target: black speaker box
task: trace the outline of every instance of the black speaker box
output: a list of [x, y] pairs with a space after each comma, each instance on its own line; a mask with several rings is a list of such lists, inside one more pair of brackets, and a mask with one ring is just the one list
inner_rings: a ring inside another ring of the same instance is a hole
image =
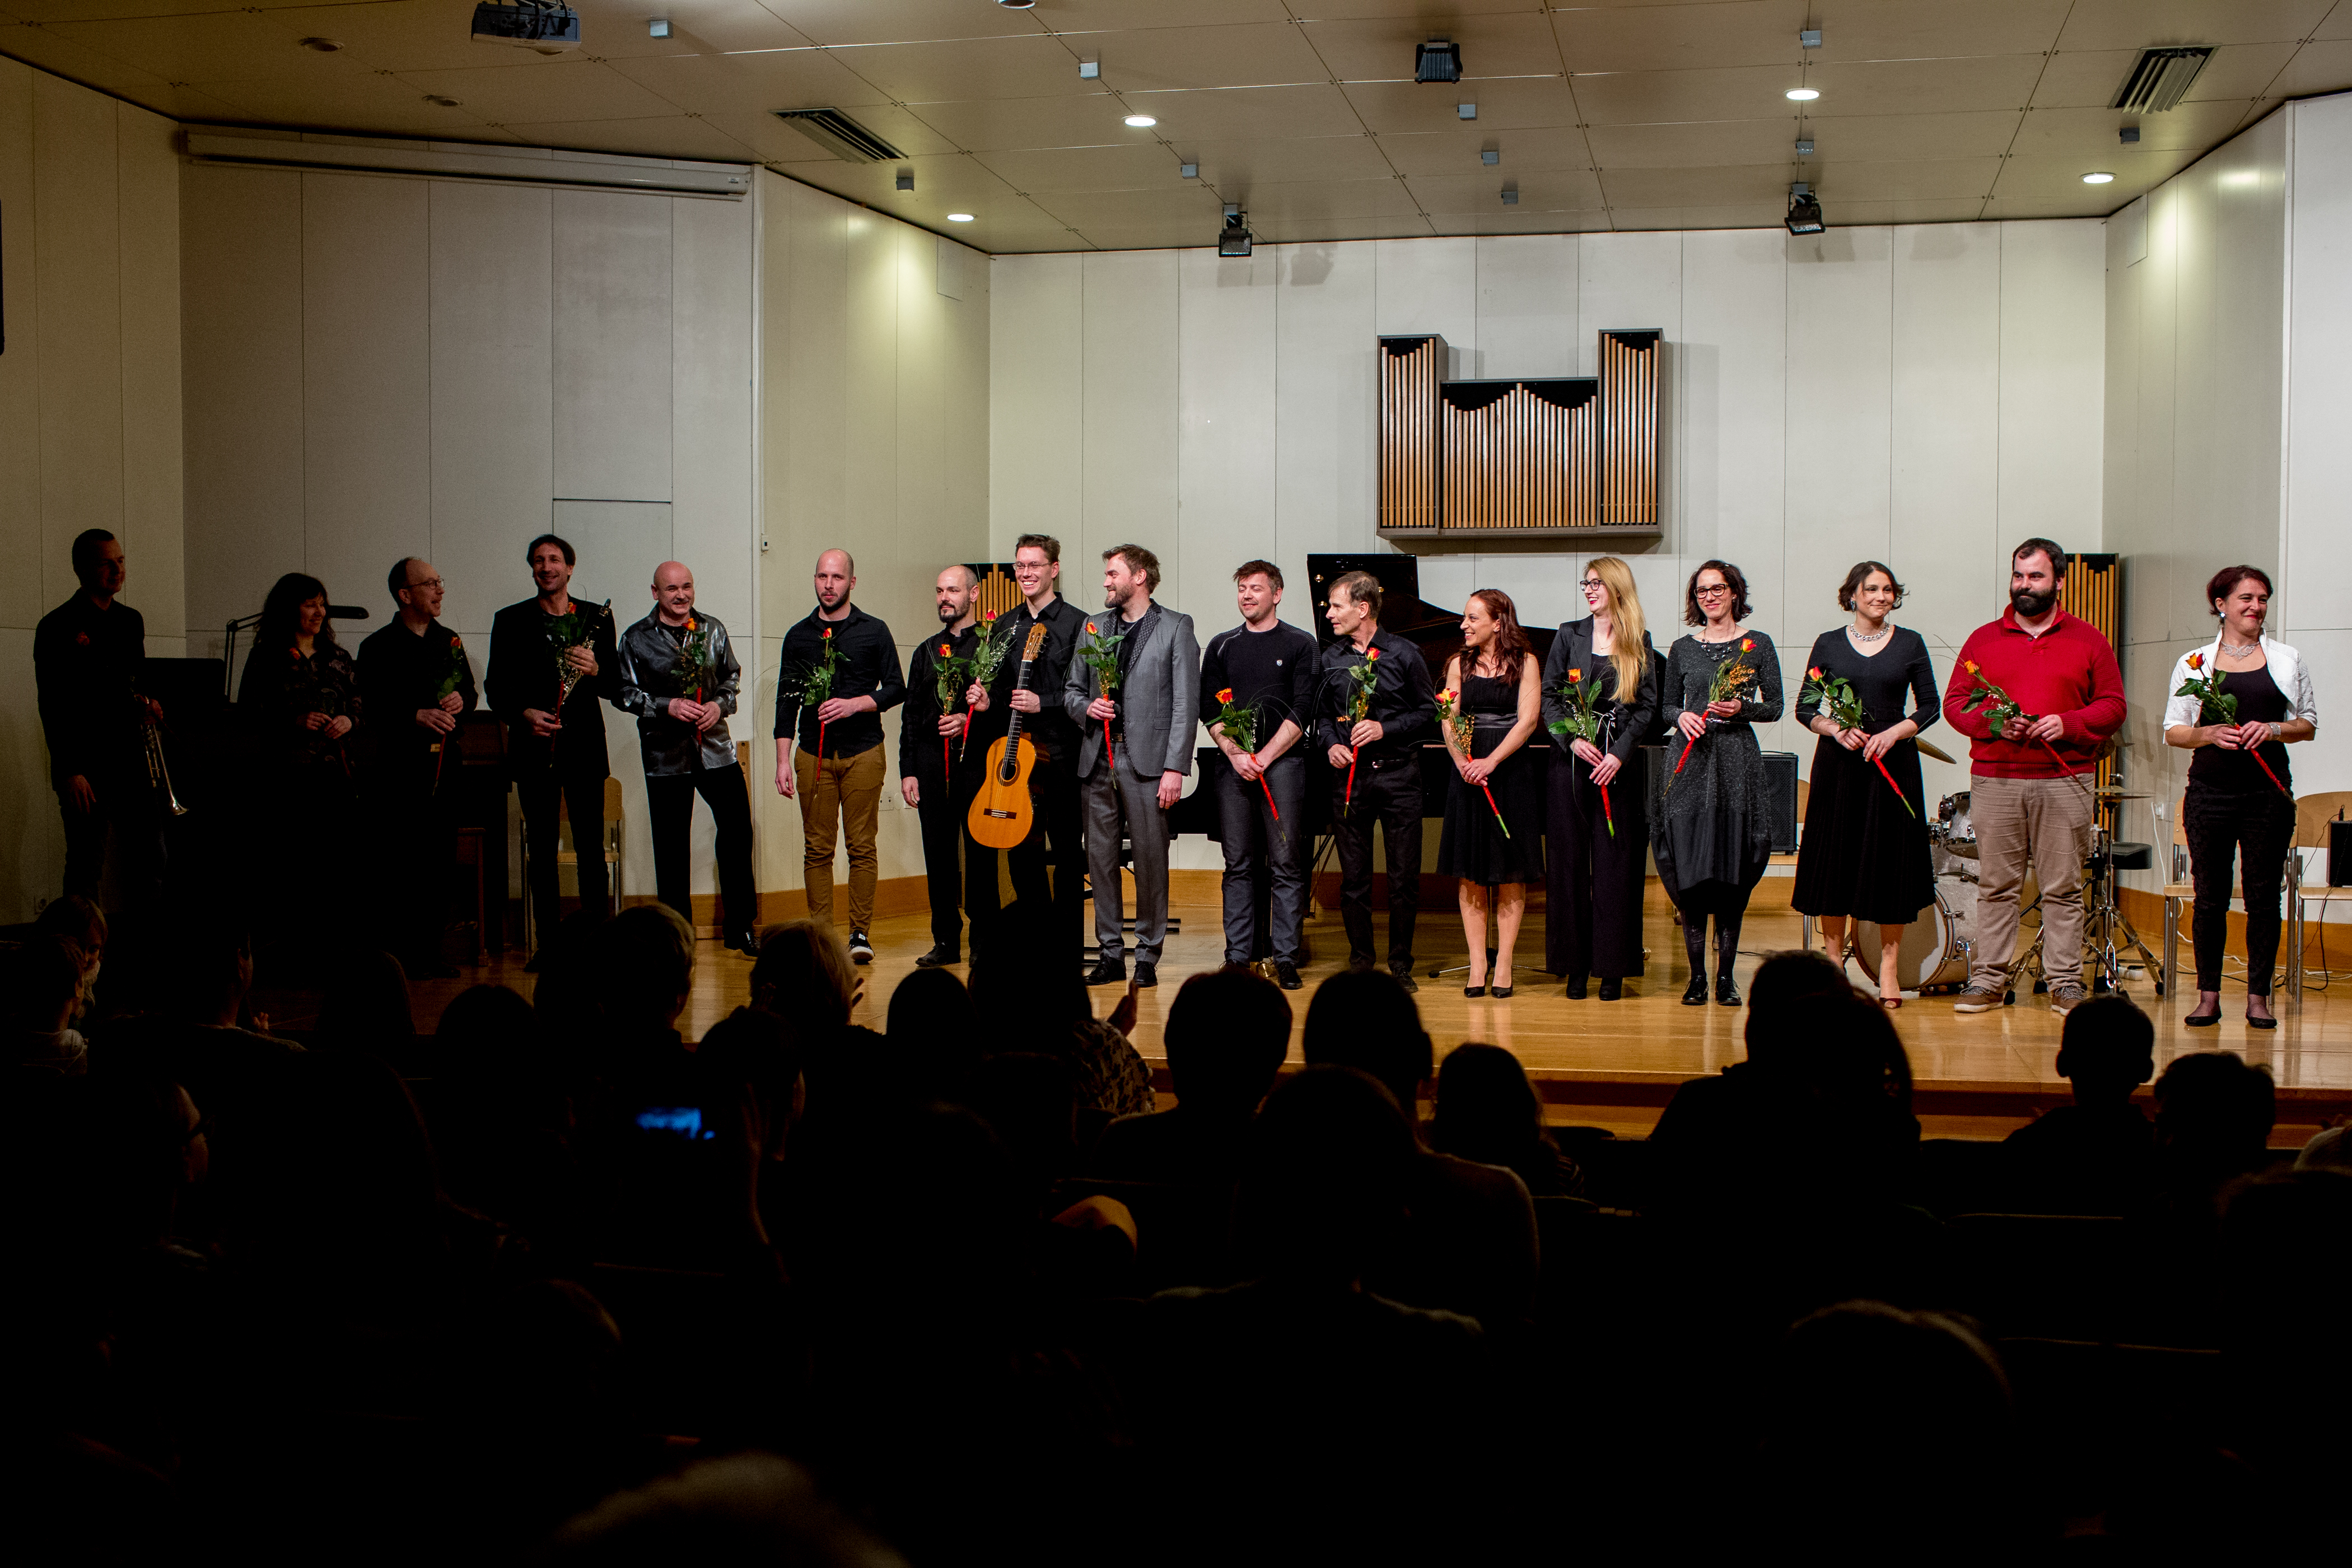
[[2352, 887], [2352, 821], [2347, 821], [2340, 816], [2328, 823], [2329, 837], [2328, 887]]

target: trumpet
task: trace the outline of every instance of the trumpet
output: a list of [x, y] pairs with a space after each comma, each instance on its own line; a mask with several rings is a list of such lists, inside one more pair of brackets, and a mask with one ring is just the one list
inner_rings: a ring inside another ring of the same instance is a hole
[[172, 783], [162, 737], [160, 722], [154, 719], [142, 700], [133, 698], [140, 703], [140, 722], [145, 767], [151, 788], [161, 794], [172, 816], [186, 815], [188, 809], [177, 800]]

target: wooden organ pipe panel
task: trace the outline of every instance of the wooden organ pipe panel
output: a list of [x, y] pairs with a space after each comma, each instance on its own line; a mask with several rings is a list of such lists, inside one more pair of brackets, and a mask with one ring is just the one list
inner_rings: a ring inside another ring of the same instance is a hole
[[[2107, 638], [2120, 663], [2121, 558], [2112, 553], [2074, 555], [2060, 594], [2061, 608], [2093, 626]], [[2095, 773], [2095, 784], [2104, 790], [2116, 784], [2118, 754], [2112, 743], [2101, 752]], [[2106, 799], [2098, 804], [2099, 819], [2110, 833], [2117, 833], [2120, 802]]]
[[1379, 366], [1381, 377], [1379, 510], [1380, 529], [1434, 529], [1439, 526], [1439, 444], [1437, 428], [1439, 389], [1449, 365], [1449, 350], [1442, 335], [1384, 338], [1380, 339]]
[[1439, 391], [1442, 528], [1528, 531], [1593, 526], [1595, 508], [1596, 381], [1586, 379], [1447, 382]]
[[1655, 526], [1658, 521], [1658, 434], [1659, 366], [1663, 332], [1656, 330], [1603, 330], [1599, 334], [1599, 364], [1602, 416], [1601, 480], [1601, 521], [1613, 526]]
[[1008, 614], [1022, 604], [1022, 595], [1017, 582], [1013, 575], [1013, 563], [965, 563], [979, 580], [977, 611], [982, 616]]

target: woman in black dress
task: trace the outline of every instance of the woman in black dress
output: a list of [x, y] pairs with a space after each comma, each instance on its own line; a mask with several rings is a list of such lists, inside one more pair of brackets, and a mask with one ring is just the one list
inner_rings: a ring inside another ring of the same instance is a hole
[[[1699, 629], [1671, 646], [1661, 684], [1662, 715], [1674, 731], [1659, 819], [1653, 829], [1652, 847], [1661, 880], [1680, 913], [1693, 976], [1681, 1000], [1690, 1006], [1706, 1003], [1706, 953], [1707, 916], [1716, 919], [1717, 1003], [1736, 1007], [1741, 1000], [1733, 977], [1739, 930], [1749, 895], [1769, 861], [1772, 839], [1766, 781], [1753, 725], [1780, 720], [1784, 705], [1777, 652], [1767, 636], [1740, 625], [1750, 612], [1743, 574], [1727, 561], [1709, 560], [1695, 572], [1686, 588], [1685, 622]], [[1717, 678], [1735, 662], [1747, 672], [1727, 698], [1710, 699]]]
[[1445, 666], [1444, 684], [1472, 724], [1468, 747], [1449, 725], [1444, 737], [1456, 766], [1441, 832], [1438, 871], [1457, 877], [1459, 905], [1470, 951], [1467, 997], [1488, 994], [1486, 929], [1491, 889], [1496, 934], [1493, 996], [1509, 998], [1513, 951], [1523, 917], [1527, 882], [1543, 878], [1542, 802], [1528, 745], [1541, 716], [1538, 668], [1508, 595], [1494, 589], [1473, 593], [1461, 623], [1466, 647]]
[[[1619, 1000], [1622, 978], [1643, 974], [1642, 913], [1648, 846], [1643, 780], [1633, 758], [1657, 727], [1657, 665], [1630, 568], [1617, 557], [1601, 556], [1587, 564], [1581, 584], [1589, 616], [1561, 625], [1547, 658], [1542, 681], [1543, 715], [1555, 750], [1549, 773], [1547, 968], [1567, 976], [1566, 997], [1583, 1000], [1591, 975], [1601, 976], [1600, 1000]], [[1566, 693], [1580, 687], [1591, 692], [1591, 710], [1602, 725], [1598, 741], [1562, 733], [1549, 727], [1568, 718], [1573, 699]]]
[[1927, 647], [1918, 632], [1893, 626], [1889, 618], [1906, 592], [1886, 565], [1867, 560], [1852, 567], [1837, 595], [1841, 606], [1853, 613], [1852, 625], [1817, 637], [1808, 661], [1808, 682], [1825, 677], [1848, 681], [1866, 720], [1862, 728], [1843, 728], [1815, 696], [1801, 696], [1794, 716], [1819, 735], [1791, 901], [1798, 910], [1819, 920], [1832, 956], [1843, 962], [1850, 949], [1847, 921], [1874, 922], [1879, 928], [1881, 952], [1876, 968], [1882, 1005], [1891, 1009], [1902, 1005], [1899, 950], [1905, 927], [1933, 901], [1934, 890], [1919, 756], [1913, 737], [1937, 719], [1941, 701]]
[[257, 892], [260, 933], [289, 949], [307, 950], [319, 932], [308, 916], [290, 912], [311, 907], [319, 874], [331, 856], [348, 852], [354, 796], [352, 757], [361, 710], [356, 661], [338, 642], [327, 616], [328, 593], [318, 578], [290, 573], [279, 579], [268, 594], [239, 685], [237, 706], [253, 781], [246, 795], [254, 814], [254, 844], [261, 858]]
[[2164, 719], [2166, 744], [2193, 752], [2182, 814], [2196, 889], [2192, 929], [2200, 994], [2196, 1007], [2182, 1022], [2192, 1028], [2217, 1025], [2233, 858], [2242, 873], [2248, 956], [2246, 1024], [2260, 1030], [2276, 1027], [2270, 1002], [2279, 938], [2281, 882], [2297, 820], [2286, 745], [2315, 736], [2316, 706], [2309, 669], [2295, 650], [2263, 635], [2272, 582], [2259, 567], [2241, 565], [2224, 568], [2208, 583], [2208, 602], [2221, 625], [2215, 641], [2179, 660], [2167, 690], [2177, 695], [2190, 679], [2218, 677], [2220, 694], [2237, 699], [2232, 724], [2194, 695], [2169, 697]]

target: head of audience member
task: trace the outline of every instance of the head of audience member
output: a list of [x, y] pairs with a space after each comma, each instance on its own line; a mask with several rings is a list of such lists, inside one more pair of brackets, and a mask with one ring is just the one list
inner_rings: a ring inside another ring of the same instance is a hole
[[104, 1250], [150, 1247], [167, 1239], [180, 1193], [206, 1176], [210, 1155], [206, 1128], [186, 1090], [166, 1079], [136, 1071], [95, 1077], [70, 1089], [58, 1146], [68, 1164], [61, 1173], [71, 1193], [72, 1224], [83, 1247]]
[[947, 969], [918, 969], [902, 980], [891, 994], [885, 1028], [893, 1051], [910, 1065], [917, 1077], [916, 1090], [924, 1096], [950, 1098], [985, 1055], [976, 1026], [971, 997], [961, 980]]
[[609, 1026], [623, 1037], [660, 1036], [674, 1030], [691, 996], [696, 946], [692, 931], [683, 918], [667, 905], [656, 902], [629, 906], [598, 929], [591, 942], [596, 981]]
[[1750, 980], [1744, 1033], [1748, 1062], [1769, 1068], [1777, 1067], [1811, 1037], [1809, 1033], [1790, 1028], [1791, 1016], [1801, 1003], [1825, 997], [1851, 997], [1854, 992], [1841, 968], [1823, 952], [1809, 950], [1774, 952], [1764, 956]]
[[2137, 1086], [2148, 1080], [2154, 1072], [2152, 1020], [2126, 995], [2111, 994], [2094, 997], [2077, 1005], [2066, 1017], [2055, 1065], [2056, 1073], [2071, 1081], [2076, 1105], [2119, 1106], [2128, 1101]]
[[829, 923], [803, 918], [769, 926], [761, 934], [751, 979], [752, 1005], [784, 1018], [799, 1034], [831, 1034], [847, 1026], [860, 983], [842, 936]]
[[1355, 1289], [1404, 1223], [1408, 1186], [1417, 1147], [1412, 1131], [1393, 1096], [1372, 1076], [1350, 1068], [1319, 1063], [1286, 1079], [1270, 1093], [1254, 1123], [1234, 1215], [1246, 1265], [1254, 1274], [1308, 1288]]
[[697, 1047], [694, 1074], [700, 1086], [706, 1128], [714, 1124], [714, 1110], [730, 1108], [733, 1113], [718, 1129], [721, 1137], [737, 1136], [744, 1141], [746, 1151], [770, 1162], [782, 1158], [787, 1134], [796, 1114], [801, 1067], [787, 1025], [773, 1014], [758, 1008], [740, 1008], [712, 1026]]
[[[1399, 1108], [1417, 1107], [1420, 1090], [1433, 1068], [1433, 1046], [1420, 1020], [1415, 1002], [1393, 975], [1377, 969], [1336, 973], [1321, 983], [1310, 1003], [1303, 1030], [1304, 1058], [1309, 1065], [1349, 1067], [1365, 1073], [1387, 1089]], [[1409, 1123], [1418, 1111], [1405, 1110]]]
[[44, 935], [0, 952], [0, 1019], [11, 1034], [12, 1060], [77, 1072], [83, 1067], [77, 1051], [71, 1063], [61, 1059], [44, 1045], [68, 1029], [81, 1004], [83, 990], [83, 959], [79, 948], [66, 937]]
[[249, 938], [241, 925], [230, 921], [191, 919], [183, 921], [169, 944], [171, 984], [169, 994], [173, 1011], [188, 1022], [203, 1026], [235, 1026], [253, 981], [254, 963]]
[[1162, 1037], [1177, 1100], [1188, 1115], [1246, 1121], [1271, 1089], [1288, 1050], [1293, 1011], [1277, 985], [1246, 969], [1226, 968], [1195, 974], [1183, 982], [1167, 1013]]
[[100, 970], [108, 942], [109, 924], [103, 912], [92, 900], [79, 894], [68, 894], [45, 904], [33, 923], [39, 934], [62, 937], [74, 943], [81, 957], [84, 971], [83, 995], [88, 1002]]
[[2275, 1120], [2275, 1088], [2268, 1070], [2247, 1063], [2233, 1051], [2207, 1051], [2176, 1058], [2155, 1081], [2156, 1143], [2165, 1183], [2177, 1201], [2210, 1199], [2222, 1183], [2268, 1163], [2267, 1142]]
[[282, 575], [268, 593], [253, 645], [257, 654], [283, 658], [283, 650], [294, 647], [299, 636], [312, 637], [315, 649], [336, 647], [332, 626], [327, 616], [329, 596], [324, 584], [307, 574], [291, 573]]
[[359, 952], [349, 954], [334, 967], [323, 994], [317, 1032], [321, 1043], [374, 1052], [396, 1067], [408, 1068], [415, 1037], [407, 978], [397, 959], [386, 952]]
[[618, 1493], [565, 1525], [544, 1551], [544, 1563], [582, 1568], [662, 1568], [679, 1562], [766, 1562], [798, 1568], [904, 1568], [903, 1560], [829, 1504], [806, 1472], [791, 1460], [769, 1454], [747, 1453], [702, 1462], [635, 1489]]
[[1517, 1169], [1535, 1156], [1552, 1160], [1558, 1153], [1544, 1128], [1541, 1104], [1517, 1058], [1508, 1050], [1492, 1044], [1466, 1043], [1448, 1053], [1438, 1068], [1435, 1105], [1428, 1131], [1432, 1148], [1476, 1163]]
[[1968, 1321], [1933, 1311], [1908, 1311], [1877, 1301], [1856, 1300], [1815, 1311], [1791, 1326], [1783, 1341], [1758, 1427], [1754, 1478], [1767, 1539], [1827, 1545], [1835, 1558], [1851, 1559], [1857, 1549], [1954, 1562], [1953, 1547], [1991, 1549], [2012, 1541], [2020, 1521], [2006, 1503], [2017, 1491], [2018, 1437], [2009, 1382], [1995, 1352]]
[[990, 1124], [1010, 1157], [1018, 1177], [1034, 1191], [1072, 1173], [1078, 1155], [1076, 1082], [1069, 1064], [1063, 1058], [1035, 1051], [1008, 1051], [991, 1056], [970, 1074], [964, 1102]]
[[444, 1008], [435, 1030], [436, 1066], [444, 1070], [476, 1071], [503, 1064], [528, 1060], [531, 1050], [534, 1017], [532, 1003], [505, 985], [480, 984], [468, 986]]

